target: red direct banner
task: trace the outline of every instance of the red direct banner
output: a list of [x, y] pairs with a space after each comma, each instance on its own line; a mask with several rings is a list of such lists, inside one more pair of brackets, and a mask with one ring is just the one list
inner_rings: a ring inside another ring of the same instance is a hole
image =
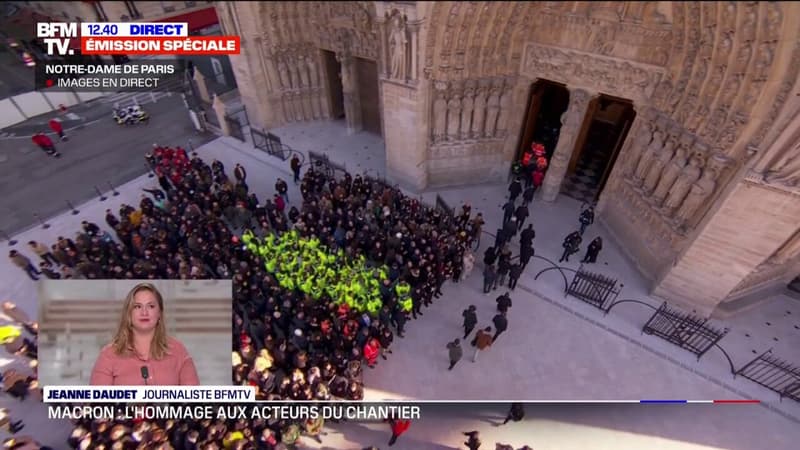
[[86, 55], [114, 55], [118, 54], [135, 55], [231, 55], [240, 53], [240, 36], [194, 36], [186, 37], [81, 37], [81, 54]]

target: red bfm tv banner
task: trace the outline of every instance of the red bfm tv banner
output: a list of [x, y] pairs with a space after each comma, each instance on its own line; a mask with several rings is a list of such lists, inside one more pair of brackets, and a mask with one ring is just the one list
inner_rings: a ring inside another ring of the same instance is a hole
[[70, 47], [71, 39], [80, 38], [81, 54], [86, 55], [226, 55], [240, 54], [240, 36], [187, 36], [188, 24], [173, 24], [107, 23], [103, 24], [85, 23], [80, 24], [81, 36], [78, 36], [78, 23], [39, 22], [37, 26], [37, 37], [42, 39], [50, 56], [63, 56], [75, 54]]

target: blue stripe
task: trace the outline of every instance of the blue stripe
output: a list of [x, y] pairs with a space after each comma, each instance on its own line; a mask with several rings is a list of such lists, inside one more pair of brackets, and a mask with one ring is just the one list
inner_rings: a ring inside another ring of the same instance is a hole
[[687, 400], [640, 400], [640, 403], [687, 403]]

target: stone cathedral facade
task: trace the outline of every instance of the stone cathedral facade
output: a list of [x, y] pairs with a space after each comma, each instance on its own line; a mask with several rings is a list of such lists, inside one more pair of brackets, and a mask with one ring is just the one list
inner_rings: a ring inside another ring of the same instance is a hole
[[765, 296], [800, 273], [800, 2], [515, 2], [439, 1], [435, 2], [219, 2], [216, 7], [225, 33], [242, 35], [242, 54], [232, 58], [242, 96], [253, 126], [269, 128], [292, 122], [345, 118], [349, 131], [371, 128], [385, 138], [388, 177], [411, 190], [506, 180], [518, 148], [532, 84], [546, 79], [567, 87], [569, 99], [541, 194], [542, 200], [556, 200], [588, 107], [600, 94], [628, 100], [636, 113], [598, 200], [598, 215], [650, 283], [654, 295], [708, 314], [741, 298]]

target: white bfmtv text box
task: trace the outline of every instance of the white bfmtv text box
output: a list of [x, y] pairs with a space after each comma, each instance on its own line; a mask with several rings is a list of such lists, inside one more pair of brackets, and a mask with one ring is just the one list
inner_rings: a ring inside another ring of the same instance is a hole
[[49, 386], [44, 388], [44, 403], [110, 403], [133, 402], [168, 403], [230, 403], [255, 402], [255, 388], [251, 386], [111, 386], [104, 387], [91, 386]]
[[136, 23], [123, 22], [121, 23], [81, 23], [81, 37], [185, 37], [189, 36], [188, 27], [188, 23], [156, 22], [150, 23], [146, 22]]

